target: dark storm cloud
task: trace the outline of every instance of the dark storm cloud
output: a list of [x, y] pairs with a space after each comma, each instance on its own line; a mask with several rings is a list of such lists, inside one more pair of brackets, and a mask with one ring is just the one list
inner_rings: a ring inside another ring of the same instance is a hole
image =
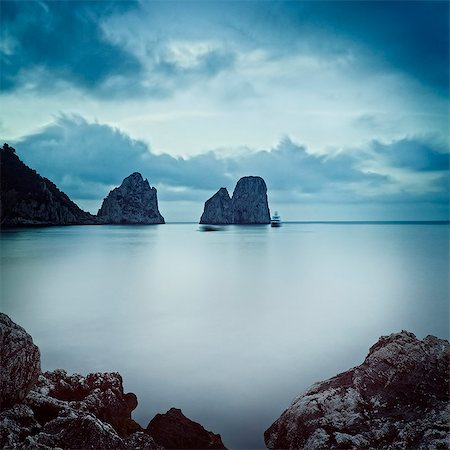
[[114, 13], [119, 13], [137, 6], [137, 2], [83, 1], [8, 1], [1, 2], [2, 46], [0, 54], [1, 60], [1, 86], [4, 92], [32, 85], [39, 89], [52, 89], [56, 80], [63, 80], [89, 90], [96, 89], [112, 75], [126, 76], [140, 74], [141, 66], [136, 57], [108, 41], [104, 37], [100, 25], [102, 19]]
[[26, 137], [15, 144], [21, 158], [29, 165], [54, 182], [74, 198], [100, 198], [107, 192], [110, 186], [116, 185], [132, 172], [139, 171], [153, 184], [169, 185], [173, 187], [187, 187], [199, 189], [212, 189], [218, 184], [226, 184], [228, 180], [225, 175], [225, 161], [219, 159], [211, 152], [189, 159], [177, 158], [166, 154], [156, 155], [150, 151], [144, 142], [132, 139], [125, 134], [106, 125], [86, 122], [83, 118], [76, 116], [62, 116], [53, 124], [32, 135]]
[[431, 145], [428, 141], [421, 139], [416, 139], [406, 138], [390, 144], [385, 144], [378, 142], [373, 142], [371, 148], [376, 154], [384, 159], [390, 166], [409, 169], [419, 172], [449, 171], [449, 154], [443, 143], [439, 144], [435, 142]]
[[282, 6], [277, 6], [275, 19], [281, 15], [290, 17], [288, 23], [293, 27], [312, 29], [313, 40], [319, 30], [320, 39], [316, 41], [316, 49], [326, 52], [344, 51], [341, 44], [359, 47], [368, 56], [374, 57], [373, 69], [390, 67], [409, 74], [425, 85], [429, 86], [441, 94], [448, 94], [449, 76], [449, 3], [444, 1], [321, 1], [319, 2], [282, 2]]
[[[191, 200], [195, 198], [207, 198], [220, 187], [225, 186], [232, 190], [238, 178], [248, 175], [259, 175], [265, 179], [270, 191], [280, 199], [287, 201], [311, 198], [318, 202], [325, 201], [338, 201], [342, 202], [369, 201], [413, 202], [418, 199], [432, 202], [448, 200], [448, 148], [425, 138], [409, 138], [385, 144], [375, 141], [366, 148], [358, 151], [343, 151], [330, 155], [316, 155], [285, 137], [275, 149], [255, 152], [246, 151], [236, 156], [220, 157], [213, 152], [185, 158], [153, 153], [144, 142], [132, 139], [125, 134], [106, 125], [88, 122], [80, 117], [62, 116], [53, 124], [32, 135], [14, 143], [20, 157], [29, 165], [53, 181], [70, 196], [77, 199], [100, 199], [105, 196], [110, 188], [119, 185], [123, 178], [135, 171], [139, 171], [160, 189], [161, 196], [168, 200]], [[408, 185], [403, 186], [390, 176], [388, 170], [383, 173], [383, 167], [387, 169], [400, 167], [413, 176], [429, 173], [435, 173], [424, 188], [415, 188]], [[376, 173], [366, 169], [370, 163], [382, 168]]]

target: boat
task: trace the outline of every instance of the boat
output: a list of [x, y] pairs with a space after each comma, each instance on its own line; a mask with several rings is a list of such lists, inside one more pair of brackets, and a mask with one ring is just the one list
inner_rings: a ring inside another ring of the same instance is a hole
[[272, 216], [271, 223], [271, 227], [280, 227], [282, 224], [280, 216], [279, 217], [278, 212], [274, 212], [276, 213]]

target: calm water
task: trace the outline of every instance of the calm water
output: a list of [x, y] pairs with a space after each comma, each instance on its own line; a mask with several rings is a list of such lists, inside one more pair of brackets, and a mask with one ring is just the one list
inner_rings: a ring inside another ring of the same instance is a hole
[[125, 389], [137, 394], [140, 403], [133, 417], [144, 427], [156, 412], [164, 412], [172, 406], [181, 408], [187, 416], [221, 435], [226, 446], [233, 448], [263, 448], [263, 432], [302, 390], [314, 382], [334, 375], [362, 362], [369, 348], [380, 335], [407, 329], [422, 338], [428, 334], [449, 338], [449, 226], [424, 224], [312, 224], [290, 223], [277, 230], [266, 227], [230, 227], [221, 232], [201, 233], [196, 224], [172, 224], [161, 226], [64, 227], [9, 231], [1, 234], [1, 310], [27, 329], [41, 350], [43, 370], [64, 368], [70, 372], [118, 371], [123, 375]]

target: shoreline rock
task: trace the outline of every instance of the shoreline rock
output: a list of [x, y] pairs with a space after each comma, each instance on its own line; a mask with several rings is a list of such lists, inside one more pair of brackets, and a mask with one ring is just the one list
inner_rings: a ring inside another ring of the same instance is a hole
[[5, 143], [0, 150], [0, 170], [1, 174], [0, 181], [0, 228], [35, 226], [88, 225], [98, 224], [97, 218], [89, 213], [82, 210], [64, 193], [58, 189], [56, 185], [49, 180], [43, 177], [23, 163], [15, 153], [15, 149]]
[[[77, 374], [70, 375], [61, 369], [44, 373], [40, 373], [40, 357], [38, 348], [34, 345], [31, 337], [23, 328], [15, 324], [7, 315], [0, 313], [0, 351], [2, 367], [0, 375], [0, 447], [6, 449], [49, 450], [54, 448], [75, 449], [138, 449], [165, 450], [154, 439], [148, 429], [144, 429], [132, 419], [131, 414], [138, 404], [136, 395], [132, 393], [124, 393], [122, 379], [119, 373], [94, 373], [84, 376]], [[192, 429], [199, 431], [197, 442], [199, 449], [226, 448], [222, 445], [217, 447], [208, 446], [207, 435], [215, 444], [220, 436], [206, 431], [198, 424], [186, 418], [181, 411], [177, 410], [189, 426], [175, 428], [169, 423], [161, 425], [157, 430], [164, 435], [170, 434], [179, 443], [188, 442], [193, 438]]]
[[290, 405], [264, 434], [266, 446], [270, 449], [301, 449], [382, 448], [415, 449], [449, 448], [450, 408], [448, 400], [450, 346], [448, 341], [429, 336], [420, 341], [413, 333], [404, 331], [382, 337], [370, 348], [368, 356], [361, 365], [329, 379], [315, 384], [294, 400]]

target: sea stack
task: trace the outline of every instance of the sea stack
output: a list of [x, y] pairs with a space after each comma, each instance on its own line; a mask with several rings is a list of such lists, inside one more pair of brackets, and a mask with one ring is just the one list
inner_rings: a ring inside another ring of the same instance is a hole
[[232, 201], [226, 188], [221, 187], [219, 191], [206, 201], [204, 211], [199, 222], [202, 224], [233, 224], [233, 214]]
[[267, 192], [267, 187], [265, 182], [261, 177], [251, 176], [240, 178], [235, 188], [232, 199], [233, 213], [233, 224], [270, 224], [270, 213], [268, 205]]
[[289, 407], [264, 434], [267, 449], [341, 449], [345, 448], [360, 449], [381, 448], [388, 449], [427, 449], [448, 448], [450, 413], [448, 399], [450, 347], [448, 341], [432, 336], [420, 340], [411, 332], [404, 331], [379, 338], [370, 349], [367, 357], [361, 365], [329, 379], [315, 384], [295, 399]]
[[136, 172], [125, 178], [120, 186], [112, 190], [104, 200], [98, 214], [99, 219], [105, 224], [161, 224], [165, 223], [164, 219], [158, 210], [157, 193], [156, 188], [151, 187], [147, 179], [144, 180], [140, 173]]
[[270, 224], [270, 213], [268, 205], [267, 192], [267, 187], [265, 182], [261, 177], [253, 176], [248, 176], [240, 179], [235, 187], [233, 195], [231, 199], [226, 188], [222, 188], [208, 200], [205, 203], [204, 211], [200, 220], [201, 224]]

